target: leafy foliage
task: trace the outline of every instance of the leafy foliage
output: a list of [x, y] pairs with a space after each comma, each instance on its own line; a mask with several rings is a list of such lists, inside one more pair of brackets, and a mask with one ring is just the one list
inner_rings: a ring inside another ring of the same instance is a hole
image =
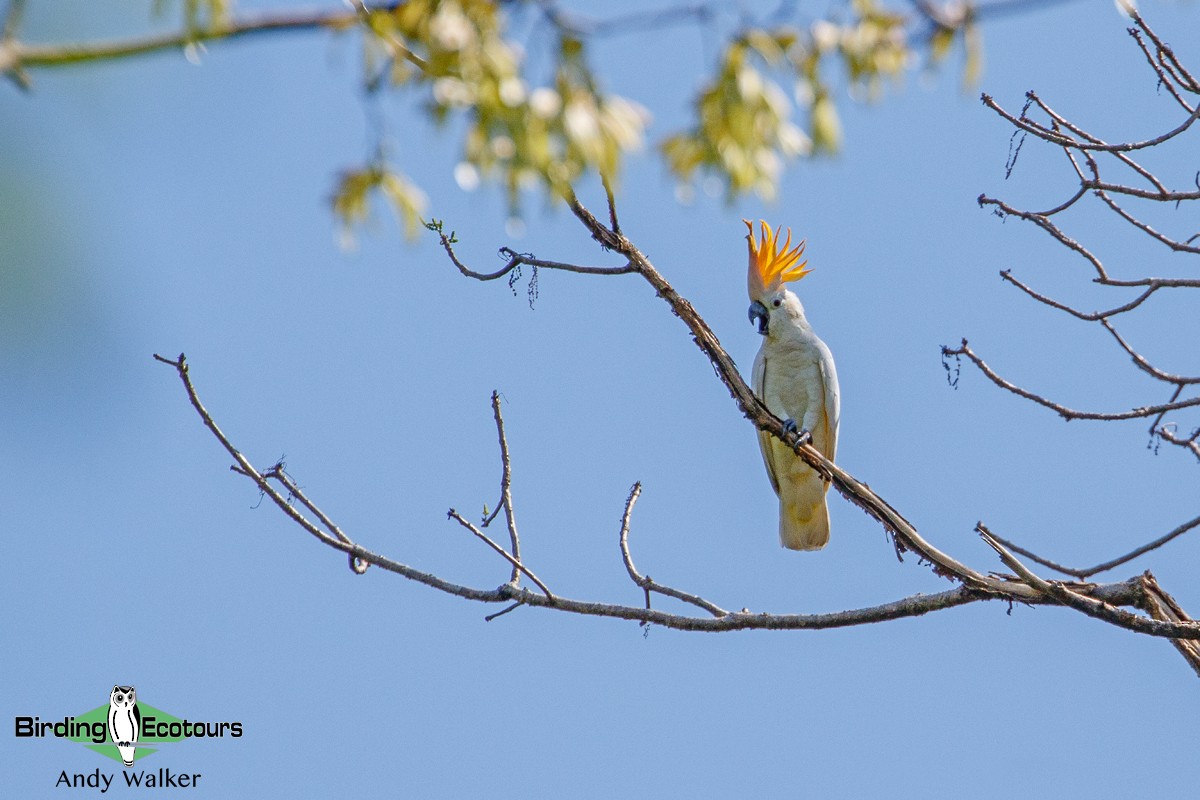
[[[357, 26], [364, 34], [364, 84], [372, 91], [393, 90], [413, 95], [432, 125], [462, 125], [461, 158], [453, 173], [460, 188], [470, 191], [486, 181], [502, 185], [512, 215], [520, 215], [523, 197], [533, 191], [556, 201], [583, 175], [600, 174], [611, 186], [617, 182], [624, 158], [642, 148], [652, 116], [632, 99], [606, 91], [588, 59], [589, 39], [599, 22], [572, 18], [552, 0], [410, 0], [374, 6], [354, 1], [351, 17], [321, 23], [334, 31]], [[915, 3], [902, 13], [885, 6], [883, 0], [834, 2], [823, 14], [800, 23], [786, 19], [802, 12], [777, 8], [771, 25], [756, 25], [744, 14], [719, 51], [714, 70], [691, 101], [692, 123], [660, 140], [656, 150], [687, 195], [696, 180], [721, 188], [729, 203], [748, 193], [773, 200], [786, 164], [794, 159], [836, 155], [842, 150], [841, 96], [873, 102], [922, 60], [927, 68], [941, 66], [960, 40], [964, 46], [964, 82], [976, 81], [982, 68], [982, 48], [974, 6], [968, 3]], [[346, 235], [369, 217], [368, 196], [377, 192], [392, 205], [410, 237], [418, 230], [426, 199], [418, 187], [377, 153], [365, 166], [342, 173], [331, 203]], [[236, 23], [232, 0], [155, 0], [157, 13], [181, 4], [188, 41], [220, 33]], [[553, 29], [547, 53], [550, 79], [539, 83], [529, 77], [523, 42], [510, 28], [512, 18], [528, 12]], [[717, 7], [701, 3], [677, 18], [719, 28]], [[623, 33], [618, 18], [604, 21], [610, 32]], [[639, 22], [631, 17], [627, 29], [636, 30]]]
[[522, 48], [505, 38], [505, 20], [497, 4], [486, 0], [412, 0], [394, 9], [369, 12], [366, 19], [371, 34], [366, 51], [367, 75], [383, 76], [390, 85], [427, 91], [425, 108], [433, 121], [443, 124], [458, 113], [467, 119], [462, 161], [455, 173], [461, 187], [473, 189], [481, 177], [498, 181], [505, 187], [513, 213], [517, 213], [522, 189], [541, 185], [554, 198], [589, 169], [615, 179], [623, 154], [640, 148], [649, 114], [627, 98], [603, 93], [587, 64], [584, 41], [565, 32], [558, 38], [554, 85], [533, 88], [522, 73]]

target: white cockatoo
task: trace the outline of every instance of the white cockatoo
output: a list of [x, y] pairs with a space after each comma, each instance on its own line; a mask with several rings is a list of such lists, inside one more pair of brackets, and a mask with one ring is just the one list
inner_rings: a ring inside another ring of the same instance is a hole
[[[807, 261], [801, 261], [805, 245], [804, 241], [792, 249], [790, 228], [781, 247], [778, 234], [766, 222], [760, 221], [761, 240], [756, 241], [752, 223], [743, 219], [748, 228], [749, 267], [748, 271], [749, 317], [764, 338], [753, 365], [752, 389], [772, 413], [784, 420], [787, 429], [811, 435], [811, 445], [831, 461], [835, 457], [840, 411], [839, 387], [833, 358], [828, 348], [808, 324], [800, 299], [783, 285], [808, 275]], [[779, 536], [783, 547], [795, 550], [815, 550], [824, 547], [829, 538], [829, 516], [825, 498], [829, 484], [788, 446], [772, 435], [759, 431], [759, 443], [766, 469], [779, 500]]]

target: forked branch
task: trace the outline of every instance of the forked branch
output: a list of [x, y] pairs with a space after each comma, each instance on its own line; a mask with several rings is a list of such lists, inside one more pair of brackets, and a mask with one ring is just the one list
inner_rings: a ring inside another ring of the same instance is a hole
[[[1063, 116], [1034, 92], [1028, 92], [1021, 114], [1012, 114], [986, 94], [982, 102], [1013, 126], [1014, 145], [1006, 168], [1010, 173], [1027, 135], [1060, 149], [1080, 183], [1068, 200], [1046, 211], [1027, 211], [1000, 200], [980, 195], [979, 202], [1004, 217], [1014, 217], [1034, 223], [1061, 246], [1083, 258], [1095, 274], [1092, 283], [1117, 290], [1140, 289], [1135, 296], [1101, 311], [1089, 311], [1039, 292], [1005, 269], [1000, 276], [1032, 299], [1084, 322], [1097, 323], [1143, 375], [1165, 386], [1169, 399], [1118, 412], [1094, 412], [1068, 407], [1001, 376], [970, 348], [965, 338], [958, 347], [942, 347], [942, 358], [965, 358], [994, 385], [1054, 412], [1066, 420], [1092, 420], [1106, 422], [1149, 418], [1152, 437], [1188, 449], [1200, 459], [1200, 428], [1187, 437], [1176, 434], [1177, 426], [1167, 415], [1200, 407], [1200, 396], [1183, 396], [1200, 382], [1198, 377], [1159, 368], [1117, 330], [1113, 318], [1129, 313], [1147, 314], [1150, 299], [1166, 290], [1200, 289], [1200, 279], [1193, 270], [1174, 276], [1116, 277], [1100, 256], [1066, 233], [1055, 218], [1089, 195], [1097, 198], [1131, 229], [1185, 256], [1200, 256], [1199, 235], [1167, 235], [1131, 210], [1147, 203], [1169, 204], [1174, 209], [1200, 199], [1200, 175], [1187, 175], [1197, 189], [1173, 190], [1160, 177], [1134, 158], [1134, 154], [1183, 139], [1200, 116], [1200, 86], [1170, 47], [1137, 15], [1130, 33], [1162, 87], [1185, 114], [1183, 120], [1163, 134], [1134, 142], [1111, 144]], [[994, 534], [980, 523], [978, 531], [1025, 583], [1083, 612], [1122, 624], [1130, 619], [1092, 601], [1079, 600], [1074, 591], [1042, 580], [1017, 561], [1014, 553], [1081, 581], [1117, 567], [1157, 549], [1200, 526], [1199, 516], [1116, 558], [1083, 570], [1055, 562]], [[1157, 620], [1172, 622], [1187, 618], [1172, 600], [1163, 600], [1156, 584], [1147, 583], [1145, 599], [1139, 606]], [[1136, 176], [1132, 185], [1102, 175], [1114, 166]], [[1179, 648], [1190, 664], [1200, 672], [1200, 658], [1194, 645]], [[1174, 326], [1166, 324], [1167, 335], [1174, 339]], [[1046, 121], [1034, 120], [1031, 111]]]
[[[200, 418], [236, 462], [233, 471], [251, 479], [286, 515], [325, 544], [346, 554], [355, 562], [372, 565], [451, 595], [486, 603], [509, 603], [554, 609], [564, 612], [632, 620], [681, 630], [718, 632], [736, 630], [810, 630], [854, 626], [911, 617], [987, 599], [1016, 600], [1035, 605], [1062, 605], [1053, 595], [1022, 582], [988, 577], [986, 587], [967, 585], [932, 595], [919, 594], [881, 605], [825, 614], [787, 614], [728, 612], [707, 600], [657, 583], [637, 572], [628, 550], [628, 522], [638, 491], [631, 491], [622, 519], [621, 551], [631, 578], [643, 589], [681, 600], [707, 611], [707, 616], [699, 617], [646, 607], [577, 600], [553, 594], [522, 564], [520, 570], [543, 590], [537, 593], [506, 583], [494, 589], [482, 589], [456, 583], [370, 551], [343, 534], [331, 535], [303, 516], [230, 442], [199, 399], [185, 358], [171, 359], [156, 355], [156, 359], [175, 368]], [[1143, 607], [1146, 577], [1140, 576], [1115, 584], [1065, 584], [1075, 595], [1107, 605]], [[1151, 625], [1139, 617], [1130, 629], [1151, 635], [1200, 640], [1200, 626], [1186, 619]], [[460, 515], [456, 520], [490, 543], [494, 551], [505, 552]], [[286, 480], [297, 498], [302, 494], [290, 479]], [[307, 508], [316, 508], [306, 498], [302, 502]], [[1128, 627], [1120, 617], [1114, 624]]]
[[[498, 394], [491, 395], [501, 457], [501, 491], [498, 506], [477, 526], [451, 508], [448, 516], [486, 544], [511, 567], [508, 581], [491, 590], [451, 582], [371, 551], [353, 541], [306, 497], [279, 465], [260, 473], [235, 449], [200, 402], [182, 354], [177, 360], [155, 357], [175, 368], [197, 413], [235, 461], [234, 471], [247, 477], [287, 515], [324, 544], [347, 554], [359, 573], [368, 563], [446, 593], [481, 602], [507, 604], [489, 620], [523, 605], [579, 614], [626, 619], [683, 630], [714, 631], [753, 629], [793, 630], [844, 627], [910, 617], [988, 599], [1068, 607], [1126, 630], [1169, 639], [1200, 674], [1200, 629], [1147, 573], [1116, 584], [1047, 581], [1018, 560], [1014, 552], [1030, 555], [980, 527], [980, 534], [1014, 575], [997, 574], [972, 568], [931, 544], [907, 519], [871, 489], [789, 431], [750, 390], [712, 329], [620, 229], [612, 189], [606, 182], [607, 225], [592, 214], [569, 189], [562, 191], [568, 207], [593, 240], [621, 262], [612, 266], [587, 266], [540, 258], [508, 248], [499, 250], [505, 265], [492, 272], [469, 268], [455, 252], [456, 236], [437, 221], [430, 223], [451, 263], [463, 276], [485, 282], [513, 276], [522, 265], [592, 276], [637, 275], [679, 317], [744, 416], [757, 428], [784, 442], [846, 498], [878, 522], [890, 536], [898, 554], [913, 552], [936, 573], [961, 585], [933, 595], [916, 594], [886, 604], [827, 614], [787, 614], [731, 612], [704, 597], [656, 582], [636, 569], [629, 545], [631, 517], [642, 487], [635, 483], [624, 505], [619, 534], [619, 551], [626, 573], [643, 594], [644, 605], [625, 605], [578, 600], [552, 593], [528, 566], [528, 555], [521, 552], [513, 505], [510, 458]], [[1082, 183], [1073, 197], [1046, 212], [1026, 212], [984, 197], [981, 202], [1034, 222], [1090, 262], [1102, 286], [1142, 288], [1141, 298], [1091, 319], [1103, 321], [1121, 346], [1136, 360], [1140, 357], [1107, 323], [1108, 317], [1137, 308], [1158, 290], [1200, 284], [1189, 278], [1113, 279], [1099, 257], [1065, 234], [1050, 217], [1071, 207], [1090, 192], [1191, 201], [1190, 192], [1171, 192], [1128, 154], [1170, 141], [1190, 128], [1200, 112], [1192, 110], [1177, 128], [1156, 138], [1125, 144], [1107, 144], [1070, 123], [1033, 96], [1051, 121], [1046, 125], [1012, 115], [989, 103], [1018, 129], [1064, 149]], [[1113, 420], [1152, 417], [1200, 405], [1200, 398], [1178, 399], [1188, 381], [1154, 368], [1144, 358], [1137, 364], [1154, 378], [1175, 384], [1171, 402], [1108, 414], [1075, 411], [1015, 386], [990, 370], [963, 340], [961, 348], [944, 348], [945, 357], [965, 356], [998, 385], [1071, 418]], [[1102, 181], [1093, 166], [1098, 155], [1114, 158], [1154, 187], [1149, 191]], [[1167, 49], [1138, 21], [1156, 50], [1151, 62], [1186, 93], [1190, 76]], [[511, 548], [505, 549], [483, 531], [502, 510], [506, 516]], [[1113, 568], [1200, 525], [1199, 520], [1101, 568]], [[672, 598], [704, 613], [675, 613], [651, 607], [651, 594]], [[1029, 294], [1059, 309], [1072, 310], [1009, 278]], [[532, 591], [517, 584], [523, 574], [541, 591]], [[1177, 441], [1199, 452], [1195, 436]], [[314, 522], [300, 512], [292, 499], [314, 516]], [[1141, 609], [1148, 617], [1125, 610]]]

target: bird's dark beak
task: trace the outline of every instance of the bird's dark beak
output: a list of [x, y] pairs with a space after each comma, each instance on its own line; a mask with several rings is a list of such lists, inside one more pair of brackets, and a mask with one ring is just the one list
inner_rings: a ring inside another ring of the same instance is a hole
[[768, 312], [766, 307], [761, 302], [755, 301], [750, 306], [748, 310], [748, 315], [749, 319], [752, 323], [757, 322], [757, 330], [760, 335], [766, 335], [768, 331]]

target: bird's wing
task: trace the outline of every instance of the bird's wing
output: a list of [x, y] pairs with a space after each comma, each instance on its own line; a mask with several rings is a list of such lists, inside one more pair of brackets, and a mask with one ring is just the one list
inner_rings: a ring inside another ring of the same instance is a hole
[[[761, 455], [774, 491], [778, 495], [780, 491], [778, 472], [776, 468], [773, 444], [775, 440], [769, 433], [759, 430], [758, 435]], [[767, 376], [767, 359], [761, 348], [755, 359], [752, 371], [752, 390], [761, 401], [765, 396], [765, 388]]]
[[840, 393], [835, 365], [831, 354], [827, 347], [823, 347], [819, 363], [821, 378], [824, 390], [824, 412], [823, 416], [826, 429], [824, 439], [826, 446], [822, 451], [823, 455], [831, 461], [835, 460], [837, 440], [840, 420]]

